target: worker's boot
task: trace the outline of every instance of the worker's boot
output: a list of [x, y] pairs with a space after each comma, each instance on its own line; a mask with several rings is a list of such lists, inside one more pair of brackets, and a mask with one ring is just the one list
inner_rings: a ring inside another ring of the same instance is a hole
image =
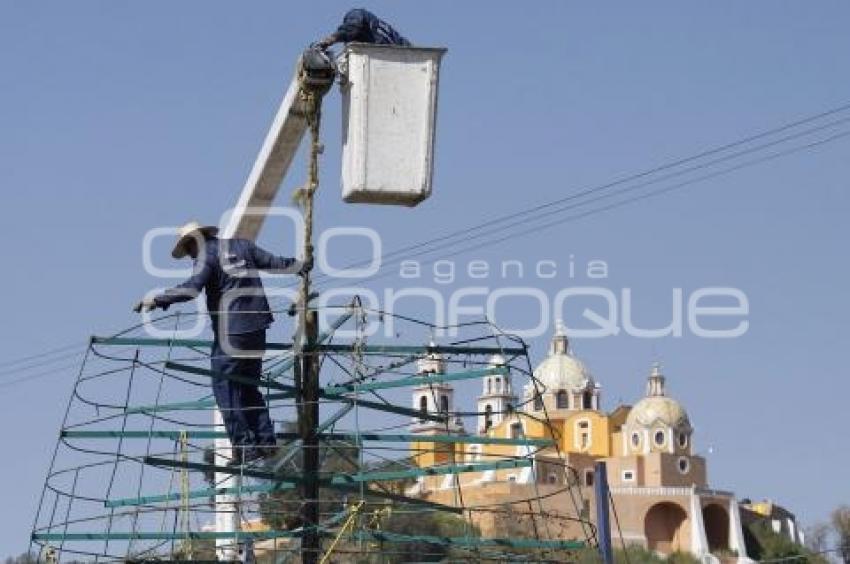
[[231, 459], [227, 463], [227, 467], [238, 467], [251, 463], [263, 457], [256, 447], [242, 446], [238, 447], [233, 447]]

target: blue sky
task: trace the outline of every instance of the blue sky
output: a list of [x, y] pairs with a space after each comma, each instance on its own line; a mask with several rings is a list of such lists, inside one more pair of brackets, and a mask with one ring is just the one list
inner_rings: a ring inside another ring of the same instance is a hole
[[[0, 324], [0, 364], [78, 341], [133, 324], [132, 303], [157, 283], [142, 268], [141, 241], [146, 229], [196, 218], [213, 221], [234, 202], [291, 75], [294, 58], [305, 45], [333, 28], [349, 4], [182, 2], [103, 2], [0, 3], [0, 179], [4, 200], [0, 233], [7, 242], [2, 281], [5, 324]], [[662, 164], [850, 101], [848, 3], [837, 1], [811, 3], [764, 1], [686, 4], [679, 2], [419, 3], [375, 2], [368, 4], [418, 44], [448, 46], [441, 81], [434, 196], [415, 209], [347, 206], [339, 199], [339, 98], [336, 91], [327, 99], [319, 226], [366, 225], [380, 232], [389, 249], [423, 240]], [[686, 405], [696, 429], [697, 449], [708, 457], [710, 483], [744, 497], [777, 499], [810, 524], [850, 497], [847, 485], [846, 362], [848, 298], [848, 141], [839, 141], [456, 258], [460, 269], [470, 260], [558, 261], [558, 278], [522, 281], [552, 295], [565, 286], [588, 284], [586, 276], [567, 277], [566, 262], [605, 259], [611, 272], [604, 284], [616, 292], [632, 287], [637, 319], [647, 326], [664, 324], [672, 288], [731, 286], [744, 290], [750, 301], [749, 332], [735, 340], [684, 338], [575, 340], [575, 349], [602, 383], [605, 407], [639, 398], [652, 359], [663, 359], [671, 393]], [[2, 387], [3, 482], [8, 484], [0, 524], [0, 547], [9, 554], [22, 551], [74, 373], [61, 362], [33, 368], [0, 366], [0, 383], [28, 378]], [[518, 305], [505, 322], [527, 323], [529, 314]], [[470, 281], [461, 276], [452, 286], [422, 281], [448, 293]], [[534, 360], [542, 359], [546, 338], [532, 341]], [[343, 247], [338, 260], [357, 258], [363, 249]], [[377, 291], [400, 282], [390, 277], [368, 284]], [[514, 283], [496, 276], [483, 281], [490, 289]], [[271, 232], [264, 233], [263, 244], [284, 252]], [[458, 392], [468, 402], [478, 390], [471, 386]], [[283, 186], [286, 194], [297, 184], [298, 174]], [[163, 245], [159, 265], [170, 265]]]

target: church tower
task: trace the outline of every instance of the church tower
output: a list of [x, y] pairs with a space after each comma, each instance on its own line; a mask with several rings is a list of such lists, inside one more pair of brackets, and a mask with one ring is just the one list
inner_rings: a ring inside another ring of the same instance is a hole
[[[463, 433], [463, 423], [459, 417], [451, 418], [455, 411], [454, 402], [454, 387], [448, 383], [435, 380], [431, 382], [425, 382], [413, 388], [413, 409], [421, 413], [428, 413], [433, 414], [444, 413], [449, 415], [448, 428], [447, 424], [418, 417], [414, 418], [412, 424], [412, 432], [422, 434]], [[446, 364], [440, 353], [431, 352], [417, 361], [417, 375], [446, 374]], [[435, 346], [433, 342], [429, 346]]]
[[[513, 392], [511, 377], [510, 373], [502, 375], [492, 375], [484, 377], [482, 383], [483, 387], [482, 392], [477, 401], [477, 432], [484, 435], [490, 429], [497, 425], [515, 410], [517, 403], [517, 399]], [[502, 355], [494, 355], [489, 362], [490, 368], [504, 367], [507, 363]]]
[[[421, 437], [411, 443], [412, 458], [418, 466], [423, 467], [454, 463], [462, 456], [458, 451], [459, 444], [453, 443], [428, 441], [428, 436], [439, 435], [465, 435], [462, 418], [455, 416], [453, 385], [435, 380], [424, 382], [413, 389], [413, 409], [423, 414], [436, 414], [443, 413], [448, 415], [448, 419], [445, 423], [421, 417], [413, 417], [411, 432]], [[417, 361], [417, 374], [421, 376], [446, 374], [446, 363], [439, 353], [431, 351]], [[425, 482], [421, 477], [416, 486], [421, 488]], [[435, 347], [433, 341], [430, 346]]]

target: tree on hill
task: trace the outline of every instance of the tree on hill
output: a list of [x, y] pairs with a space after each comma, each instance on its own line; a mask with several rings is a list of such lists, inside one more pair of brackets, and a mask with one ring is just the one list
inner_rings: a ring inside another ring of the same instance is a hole
[[831, 520], [838, 542], [838, 553], [845, 564], [850, 564], [850, 506], [846, 505], [841, 505], [832, 512], [831, 516]]

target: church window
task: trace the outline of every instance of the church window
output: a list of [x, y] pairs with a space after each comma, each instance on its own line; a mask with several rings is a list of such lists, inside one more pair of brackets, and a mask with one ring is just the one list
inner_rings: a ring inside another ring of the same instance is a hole
[[487, 404], [485, 407], [485, 415], [484, 428], [485, 432], [492, 427], [492, 412], [493, 410], [491, 405]]
[[631, 435], [631, 441], [633, 448], [637, 448], [640, 446], [641, 442], [641, 437], [639, 433], [634, 431]]
[[495, 382], [496, 386], [495, 386], [497, 394], [498, 392], [499, 394], [502, 390], [501, 389], [501, 377], [496, 377]]
[[[419, 405], [419, 409], [421, 413], [426, 413], [428, 409], [427, 402], [427, 397], [425, 396], [421, 396], [420, 398]], [[424, 422], [425, 420], [424, 418], [420, 418], [420, 422]]]
[[583, 402], [582, 409], [592, 409], [592, 393], [589, 391], [585, 391], [582, 395], [582, 404]]
[[576, 445], [580, 450], [585, 450], [589, 448], [591, 444], [590, 422], [586, 420], [582, 420], [575, 423]]
[[521, 438], [523, 434], [523, 429], [521, 423], [517, 422], [512, 424], [510, 428], [510, 432], [511, 438]]
[[662, 430], [657, 430], [654, 435], [654, 441], [657, 446], [663, 447], [666, 441], [666, 433]]
[[535, 411], [539, 411], [543, 410], [543, 400], [540, 394], [539, 393], [534, 395], [534, 409]]
[[688, 437], [687, 433], [683, 432], [679, 432], [678, 437], [678, 443], [680, 448], [686, 448], [688, 444]]
[[688, 457], [680, 457], [678, 460], [678, 468], [681, 474], [687, 474], [689, 470], [690, 465]]
[[568, 396], [567, 391], [561, 390], [556, 393], [556, 407], [559, 409], [568, 409]]
[[441, 395], [440, 398], [440, 411], [443, 413], [447, 413], [449, 410], [449, 399], [447, 395]]
[[489, 378], [488, 377], [486, 383], [487, 389], [487, 393], [488, 395], [492, 393], [492, 380]]

